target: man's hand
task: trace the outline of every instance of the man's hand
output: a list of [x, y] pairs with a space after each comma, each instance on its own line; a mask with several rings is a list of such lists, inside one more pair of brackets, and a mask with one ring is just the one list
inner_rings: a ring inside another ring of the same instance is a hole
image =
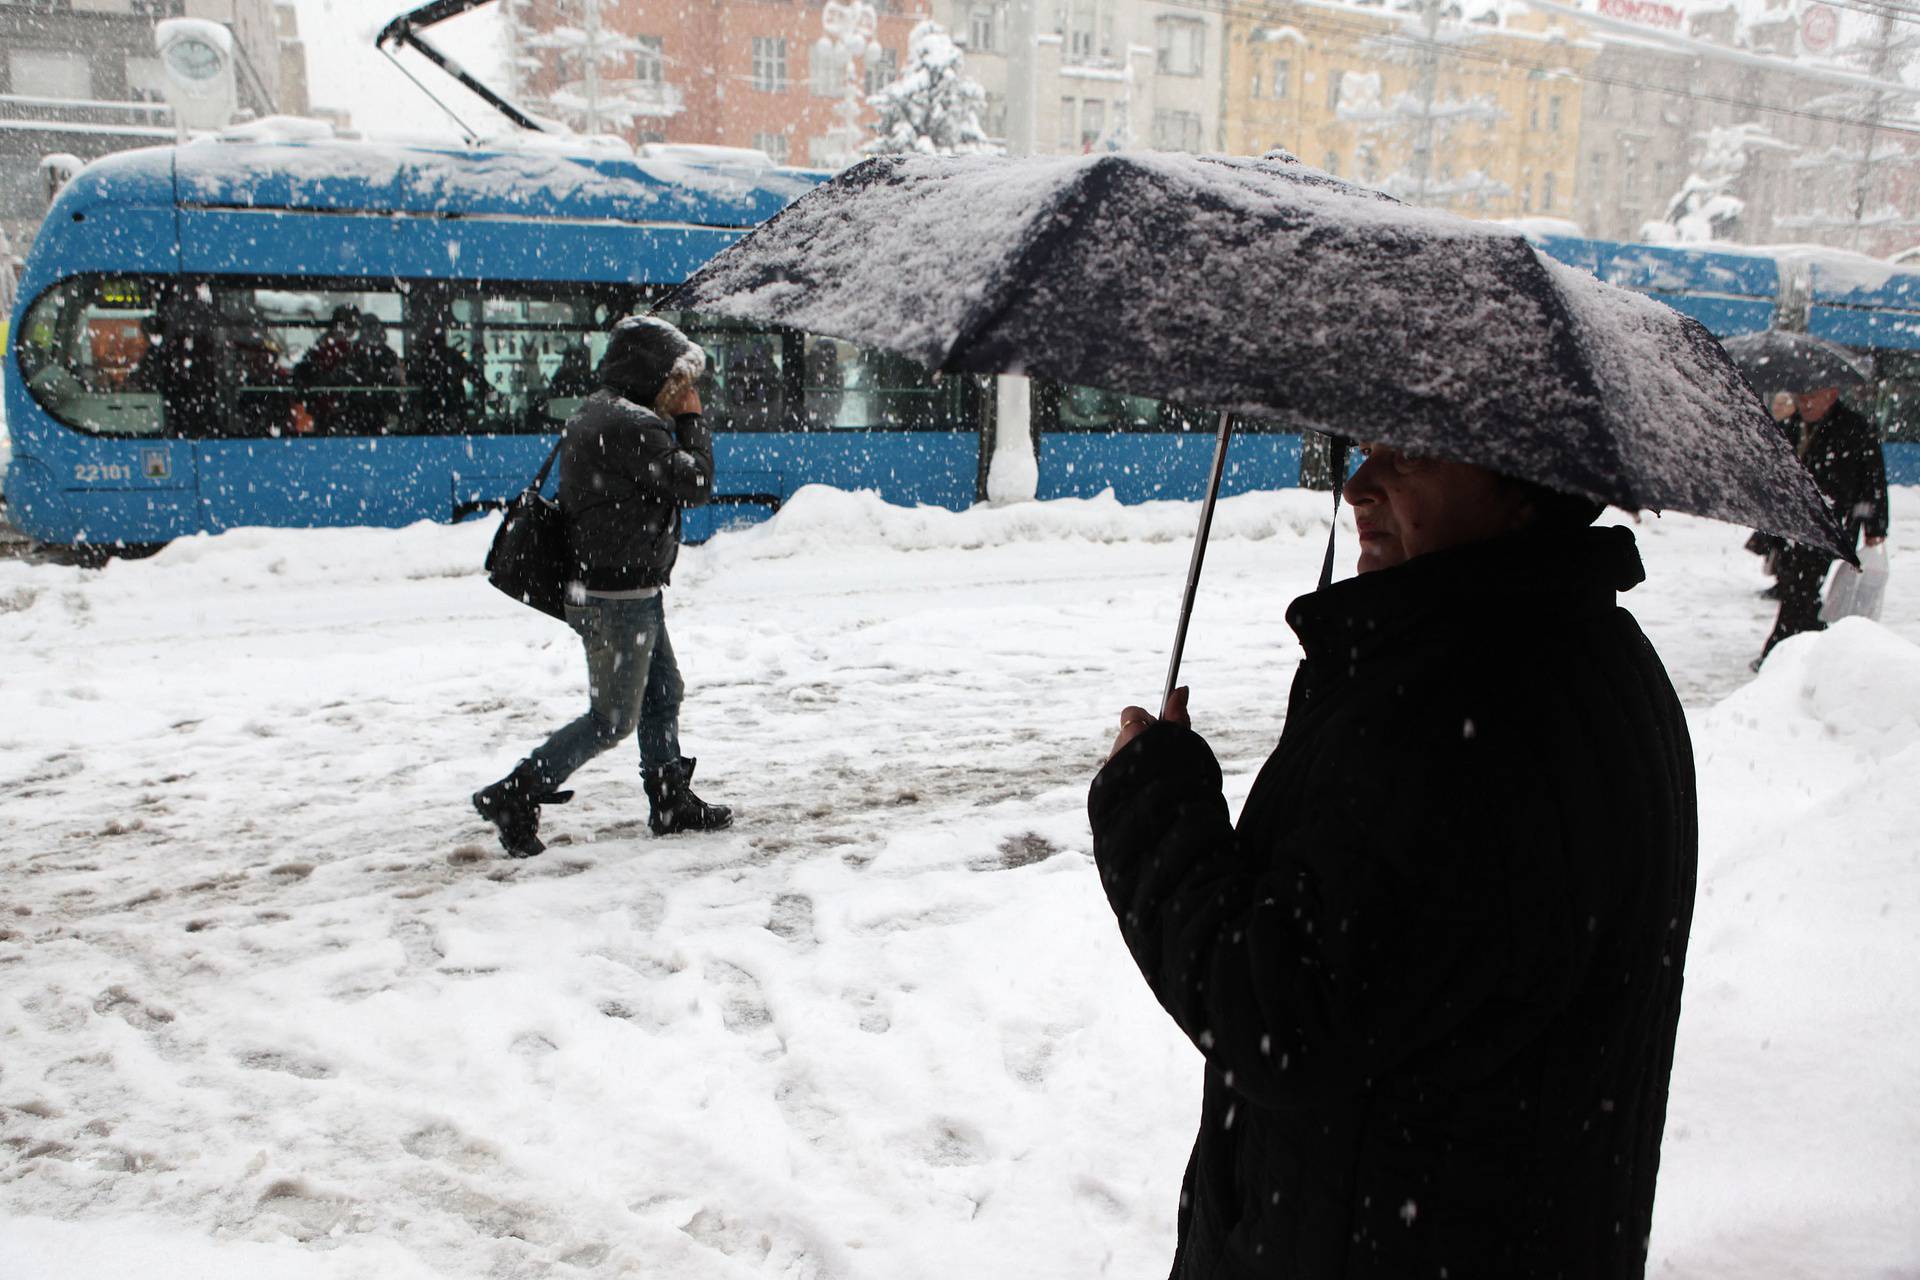
[[[1140, 706], [1127, 706], [1120, 713], [1120, 730], [1109, 753], [1109, 760], [1148, 727], [1156, 722], [1155, 718]], [[1185, 725], [1190, 724], [1187, 707], [1189, 691], [1187, 686], [1176, 688], [1163, 709], [1162, 718], [1170, 722]]]

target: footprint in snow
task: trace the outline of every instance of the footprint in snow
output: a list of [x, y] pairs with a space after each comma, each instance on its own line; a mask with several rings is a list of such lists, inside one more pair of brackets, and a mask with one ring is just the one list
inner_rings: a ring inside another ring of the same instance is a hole
[[779, 894], [773, 901], [770, 918], [766, 928], [776, 936], [793, 943], [810, 946], [816, 941], [814, 933], [814, 905], [812, 899], [802, 894]]

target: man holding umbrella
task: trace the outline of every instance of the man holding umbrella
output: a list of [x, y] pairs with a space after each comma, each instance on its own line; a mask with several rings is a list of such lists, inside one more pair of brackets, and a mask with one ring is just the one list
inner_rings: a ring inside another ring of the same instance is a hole
[[1644, 1270], [1693, 897], [1697, 841], [1693, 765], [1684, 715], [1656, 654], [1614, 596], [1645, 577], [1629, 530], [1587, 527], [1600, 505], [1469, 466], [1375, 445], [1345, 488], [1360, 536], [1359, 575], [1296, 600], [1286, 615], [1304, 645], [1282, 736], [1234, 824], [1212, 752], [1189, 725], [1183, 689], [1160, 720], [1133, 706], [1088, 799], [1097, 859], [1124, 938], [1157, 996], [1207, 1060], [1200, 1129], [1183, 1184], [1174, 1277], [1624, 1277]]
[[1190, 605], [1234, 412], [1328, 431], [1364, 421], [1376, 439], [1345, 489], [1361, 537], [1360, 576], [1313, 591], [1288, 610], [1304, 647], [1281, 739], [1235, 824], [1213, 754], [1188, 723], [1186, 691], [1169, 687], [1159, 719], [1133, 706], [1088, 798], [1095, 858], [1122, 937], [1157, 998], [1206, 1061], [1201, 1125], [1180, 1203], [1175, 1278], [1637, 1276], [1643, 1273], [1692, 904], [1697, 836], [1693, 764], [1683, 715], [1660, 661], [1614, 595], [1644, 578], [1631, 532], [1587, 527], [1602, 506], [1684, 510], [1837, 547], [1818, 494], [1717, 342], [1693, 320], [1544, 259], [1518, 235], [1400, 204], [1282, 158], [1115, 155], [1063, 161], [914, 157], [868, 161], [818, 188], [708, 264], [671, 304], [866, 341], [951, 372], [1016, 371], [1220, 409], [1220, 430], [1187, 587]]

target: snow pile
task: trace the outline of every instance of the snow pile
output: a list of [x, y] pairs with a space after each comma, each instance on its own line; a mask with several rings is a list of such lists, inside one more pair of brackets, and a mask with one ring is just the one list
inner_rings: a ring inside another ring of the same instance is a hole
[[[1159, 501], [1122, 505], [1111, 489], [1089, 499], [1064, 499], [955, 512], [935, 506], [904, 507], [887, 503], [872, 491], [853, 492], [812, 484], [800, 489], [769, 522], [717, 539], [711, 551], [717, 563], [822, 554], [844, 549], [908, 551], [948, 550], [1079, 541], [1102, 543], [1190, 543], [1197, 525], [1194, 502]], [[1220, 499], [1214, 518], [1214, 538], [1261, 540], [1275, 537], [1325, 539], [1332, 510], [1331, 494], [1291, 489], [1248, 493]]]
[[1778, 648], [1758, 679], [1694, 721], [1702, 813], [1701, 873], [1653, 1244], [1673, 1269], [1649, 1274], [1873, 1276], [1904, 1273], [1920, 1261], [1913, 1225], [1919, 1193], [1912, 1153], [1920, 1147], [1920, 1113], [1911, 1096], [1920, 1068], [1920, 991], [1912, 980], [1920, 932], [1920, 710], [1920, 646], [1864, 620], [1849, 620], [1820, 635], [1795, 638]]

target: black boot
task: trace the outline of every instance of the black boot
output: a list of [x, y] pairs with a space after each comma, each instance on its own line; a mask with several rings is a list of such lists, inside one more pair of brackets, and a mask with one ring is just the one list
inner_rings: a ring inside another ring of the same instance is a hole
[[512, 858], [529, 858], [542, 853], [545, 847], [538, 835], [540, 805], [564, 803], [572, 797], [572, 791], [555, 792], [532, 760], [522, 760], [508, 776], [473, 794], [472, 801], [477, 813], [496, 827], [505, 852]]
[[649, 826], [655, 835], [666, 835], [686, 831], [709, 831], [723, 829], [732, 823], [732, 815], [730, 807], [707, 804], [691, 792], [689, 784], [696, 764], [696, 759], [681, 757], [674, 761], [661, 766], [643, 766], [641, 772], [651, 807]]

